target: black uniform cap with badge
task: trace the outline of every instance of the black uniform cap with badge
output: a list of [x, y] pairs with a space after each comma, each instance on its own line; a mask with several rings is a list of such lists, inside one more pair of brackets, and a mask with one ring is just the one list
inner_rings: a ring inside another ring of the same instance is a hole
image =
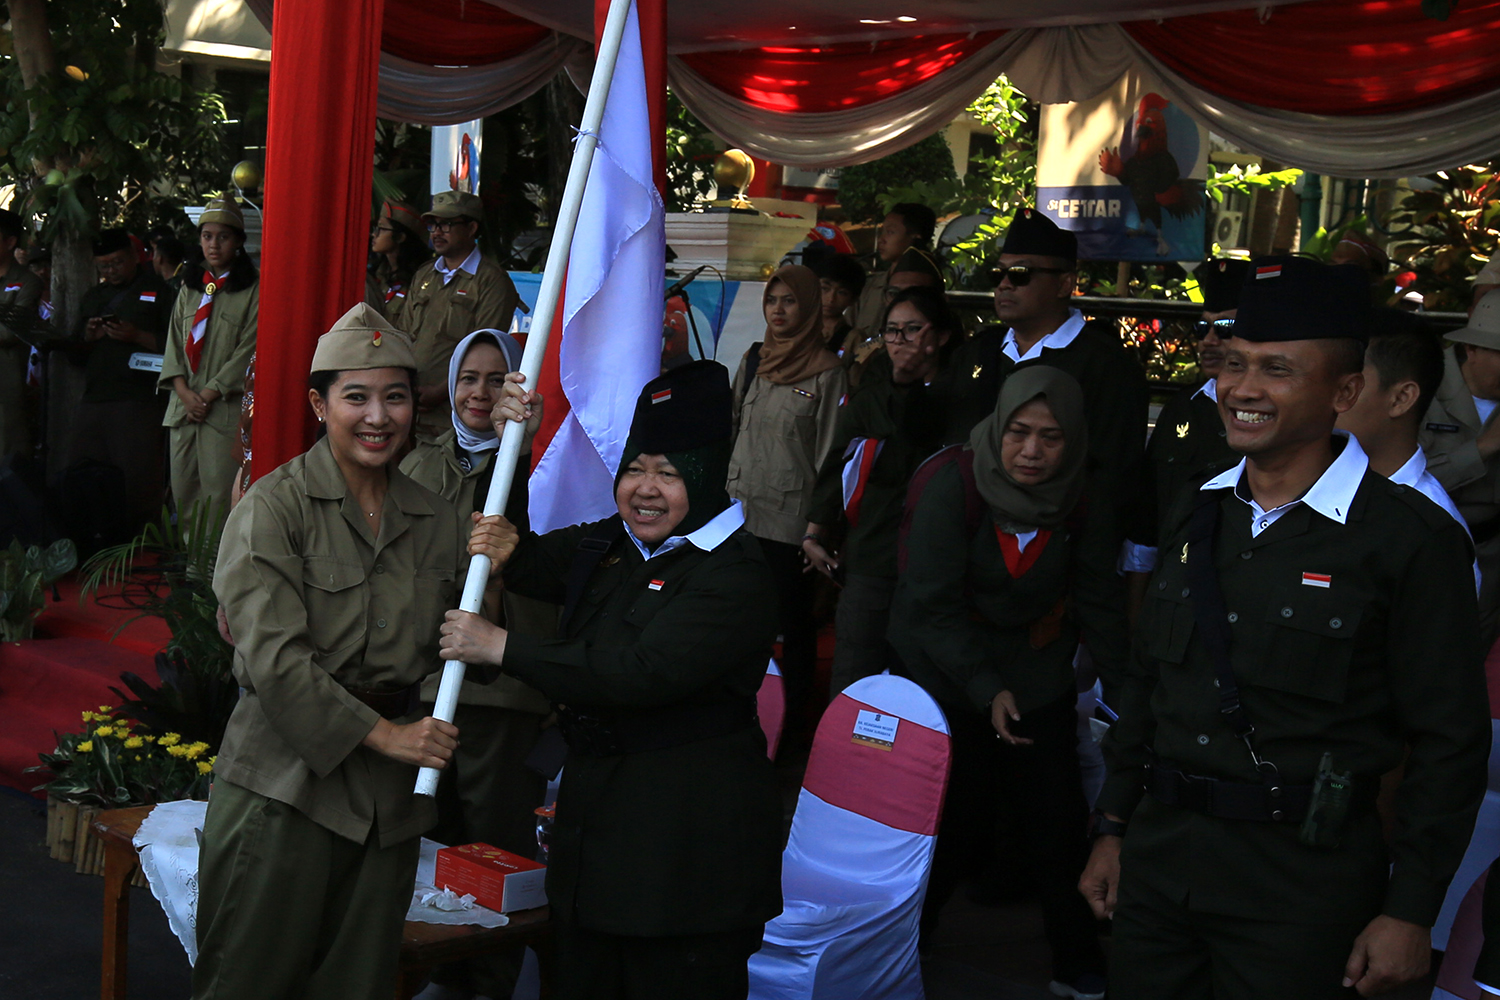
[[[1250, 261], [1231, 258], [1216, 258], [1204, 262], [1193, 272], [1203, 297], [1202, 312], [1216, 314], [1237, 310], [1241, 293], [1251, 266]], [[1217, 332], [1220, 337], [1226, 339], [1232, 335], [1235, 318], [1223, 318], [1216, 320], [1200, 319], [1193, 324], [1194, 335], [1200, 340], [1210, 332]]]
[[1351, 339], [1362, 345], [1368, 340], [1372, 316], [1367, 277], [1362, 270], [1351, 265], [1330, 265], [1307, 257], [1285, 255], [1256, 258], [1247, 271], [1241, 290], [1233, 337], [1257, 343], [1300, 341], [1318, 339]]
[[1065, 262], [1065, 267], [1015, 265], [1007, 267], [996, 262], [991, 273], [991, 281], [997, 287], [1003, 278], [1008, 278], [1014, 287], [1024, 287], [1037, 273], [1064, 274], [1076, 270], [1077, 252], [1077, 238], [1073, 233], [1062, 229], [1049, 217], [1037, 209], [1025, 208], [1017, 212], [1008, 230], [1000, 251], [1002, 255], [1053, 257]]
[[682, 478], [688, 493], [689, 511], [673, 534], [685, 535], [702, 526], [730, 505], [727, 480], [733, 433], [732, 415], [733, 395], [727, 368], [712, 360], [698, 360], [667, 372], [647, 383], [640, 393], [615, 483], [616, 488], [630, 463], [642, 455], [664, 455]]
[[[931, 252], [915, 247], [905, 249], [890, 270], [892, 278], [898, 274], [917, 274], [929, 277], [933, 285], [941, 290], [945, 288], [945, 281], [941, 266]], [[900, 283], [900, 287], [911, 287], [910, 281]]]

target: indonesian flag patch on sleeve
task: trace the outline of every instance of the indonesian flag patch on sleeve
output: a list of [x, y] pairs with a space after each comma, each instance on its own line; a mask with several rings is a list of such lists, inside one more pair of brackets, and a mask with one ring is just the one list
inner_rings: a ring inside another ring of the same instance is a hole
[[1303, 585], [1328, 589], [1331, 585], [1331, 575], [1325, 573], [1303, 572], [1301, 579]]
[[648, 589], [655, 591], [659, 591], [663, 588], [665, 581], [661, 579], [652, 579], [648, 585]]
[[140, 293], [139, 297], [139, 301], [150, 303], [154, 303], [157, 299], [157, 292], [153, 291], [145, 291]]
[[23, 288], [21, 284], [17, 283], [4, 286], [4, 291], [6, 294], [19, 292]]
[[650, 398], [653, 405], [670, 400], [672, 393], [672, 389], [668, 388], [652, 393]]
[[1281, 265], [1271, 265], [1267, 266], [1261, 266], [1256, 268], [1256, 280], [1270, 279], [1280, 277], [1282, 270]]

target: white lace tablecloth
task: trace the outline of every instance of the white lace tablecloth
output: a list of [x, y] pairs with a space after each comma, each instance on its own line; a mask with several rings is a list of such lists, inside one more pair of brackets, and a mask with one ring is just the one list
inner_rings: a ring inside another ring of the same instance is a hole
[[[189, 800], [158, 804], [144, 819], [133, 841], [151, 890], [165, 911], [170, 927], [182, 944], [191, 964], [197, 959], [196, 924], [199, 849], [197, 834], [204, 826], [207, 803]], [[509, 921], [505, 915], [476, 904], [468, 910], [446, 911], [422, 904], [422, 896], [432, 892], [437, 850], [444, 845], [422, 838], [417, 873], [406, 920], [442, 924], [468, 924], [490, 927], [504, 926]]]

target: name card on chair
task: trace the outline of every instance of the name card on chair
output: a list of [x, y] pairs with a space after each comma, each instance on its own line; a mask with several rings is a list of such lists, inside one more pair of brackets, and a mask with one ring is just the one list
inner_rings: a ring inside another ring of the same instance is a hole
[[898, 717], [867, 710], [859, 710], [853, 731], [852, 742], [886, 751], [892, 751], [900, 720]]

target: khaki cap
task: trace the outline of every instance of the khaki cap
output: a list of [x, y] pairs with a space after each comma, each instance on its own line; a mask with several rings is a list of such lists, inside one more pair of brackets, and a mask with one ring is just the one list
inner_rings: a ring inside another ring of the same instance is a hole
[[1475, 307], [1466, 327], [1443, 335], [1450, 341], [1493, 349], [1500, 350], [1500, 288], [1486, 293]]
[[464, 217], [477, 221], [483, 219], [483, 205], [478, 196], [471, 193], [450, 190], [436, 193], [433, 197], [431, 210], [423, 215], [424, 219], [430, 218], [449, 219]]
[[411, 338], [396, 328], [367, 303], [361, 303], [348, 310], [318, 341], [309, 372], [358, 370], [391, 367], [415, 369], [417, 365]]
[[422, 241], [426, 240], [428, 235], [423, 219], [412, 206], [404, 203], [385, 200], [382, 204], [379, 218], [402, 228]]
[[234, 196], [226, 192], [209, 200], [198, 220], [199, 227], [206, 223], [216, 223], [229, 226], [243, 233], [245, 229], [243, 214]]
[[1475, 284], [1500, 284], [1500, 252], [1497, 252], [1475, 276]]

